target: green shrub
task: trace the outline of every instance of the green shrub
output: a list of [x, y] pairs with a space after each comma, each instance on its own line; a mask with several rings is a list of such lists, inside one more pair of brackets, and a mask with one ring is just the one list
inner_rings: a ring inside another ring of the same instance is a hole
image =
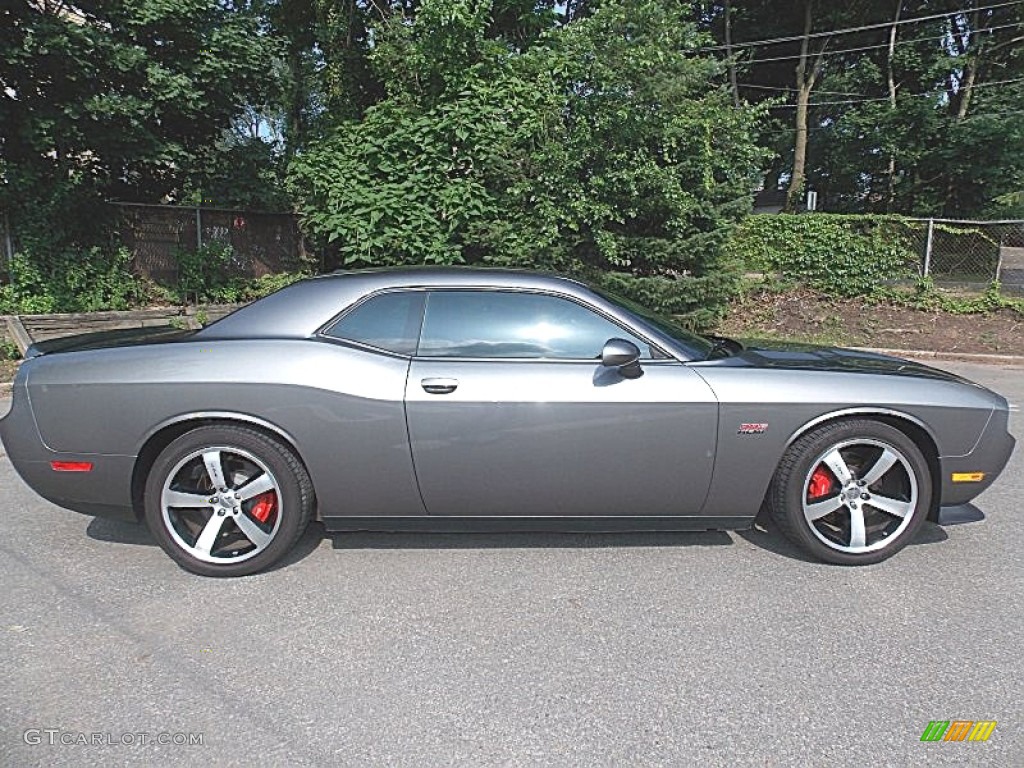
[[37, 314], [128, 309], [149, 304], [188, 303], [235, 303], [255, 300], [308, 275], [304, 270], [250, 278], [239, 277], [240, 265], [230, 245], [214, 242], [196, 251], [178, 252], [179, 282], [175, 287], [160, 286], [134, 273], [131, 268], [132, 254], [123, 246], [112, 251], [95, 246], [77, 251], [39, 253], [20, 251], [14, 254], [9, 265], [9, 282], [0, 286], [0, 314]]
[[229, 244], [218, 242], [211, 242], [195, 250], [179, 250], [175, 255], [178, 266], [178, 279], [175, 290], [182, 302], [210, 302], [228, 303], [237, 301], [237, 288], [238, 278], [233, 277], [235, 258], [233, 247]]
[[0, 360], [19, 360], [22, 356], [19, 348], [14, 342], [8, 339], [3, 339], [0, 343]]
[[984, 314], [1001, 310], [1009, 310], [1024, 315], [1024, 299], [1005, 296], [1002, 292], [1000, 282], [992, 282], [982, 294], [963, 296], [936, 288], [931, 278], [921, 278], [912, 290], [887, 288], [879, 289], [870, 299], [874, 301], [908, 307], [925, 311], [944, 312], [951, 314]]
[[768, 214], [750, 216], [738, 227], [727, 248], [751, 270], [778, 274], [787, 279], [836, 296], [869, 295], [884, 283], [916, 278], [918, 258], [913, 249], [912, 234], [907, 222], [899, 217], [821, 214], [779, 215]]
[[688, 278], [685, 282], [662, 277], [640, 277], [620, 272], [596, 273], [587, 276], [595, 283], [609, 290], [622, 295], [658, 312], [675, 316], [678, 321], [695, 331], [713, 329], [725, 315], [728, 309], [727, 300], [738, 295], [741, 283], [740, 271], [724, 265], [712, 275]]
[[274, 274], [267, 274], [246, 282], [241, 287], [238, 300], [247, 302], [256, 300], [309, 276], [306, 272], [285, 272]]
[[0, 314], [30, 314], [60, 312], [76, 312], [126, 309], [141, 303], [145, 297], [145, 287], [130, 271], [131, 254], [123, 247], [109, 253], [96, 246], [77, 253], [66, 253], [50, 260], [48, 266], [41, 266], [23, 253], [15, 253], [9, 266], [10, 282], [0, 287]]
[[307, 276], [307, 272], [301, 271], [264, 275], [257, 278], [242, 277], [238, 274], [241, 267], [231, 245], [214, 241], [195, 251], [181, 251], [176, 254], [179, 274], [178, 284], [171, 290], [177, 301], [184, 303], [236, 303], [253, 301]]

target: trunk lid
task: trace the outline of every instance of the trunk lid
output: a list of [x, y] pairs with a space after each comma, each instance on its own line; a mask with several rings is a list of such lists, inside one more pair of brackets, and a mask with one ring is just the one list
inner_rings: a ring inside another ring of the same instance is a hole
[[135, 346], [179, 341], [191, 337], [196, 331], [167, 326], [161, 326], [121, 329], [88, 333], [50, 339], [32, 344], [26, 351], [24, 356], [26, 360], [43, 355], [65, 352], [93, 350], [114, 347]]

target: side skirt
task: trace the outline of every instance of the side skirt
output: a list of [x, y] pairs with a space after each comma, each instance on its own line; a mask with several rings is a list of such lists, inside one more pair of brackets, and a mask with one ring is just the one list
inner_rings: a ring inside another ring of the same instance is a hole
[[593, 532], [737, 530], [749, 528], [754, 522], [754, 517], [434, 517], [427, 516], [411, 517], [335, 517], [323, 517], [324, 528], [329, 532], [361, 531], [384, 532], [398, 532], [403, 531], [449, 533], [510, 532]]

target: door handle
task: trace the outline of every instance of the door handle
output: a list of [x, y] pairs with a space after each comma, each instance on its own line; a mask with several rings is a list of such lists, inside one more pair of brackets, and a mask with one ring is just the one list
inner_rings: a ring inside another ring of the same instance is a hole
[[449, 394], [455, 391], [458, 386], [458, 380], [451, 378], [426, 378], [421, 380], [421, 386], [427, 393], [434, 394]]

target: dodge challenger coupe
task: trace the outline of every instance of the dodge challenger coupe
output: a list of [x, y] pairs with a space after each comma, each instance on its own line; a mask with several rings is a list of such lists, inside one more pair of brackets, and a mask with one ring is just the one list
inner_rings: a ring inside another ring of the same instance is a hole
[[315, 516], [329, 530], [699, 530], [748, 528], [764, 505], [782, 532], [822, 561], [841, 564], [876, 563], [899, 551], [942, 506], [966, 504], [994, 481], [1013, 451], [1006, 399], [974, 383], [923, 365], [877, 354], [828, 348], [749, 348], [725, 338], [704, 339], [641, 307], [568, 278], [504, 270], [417, 268], [336, 273], [295, 283], [196, 332], [164, 328], [89, 334], [31, 346], [14, 384], [13, 404], [0, 429], [11, 463], [31, 488], [53, 503], [87, 514], [143, 519], [169, 556], [189, 571], [217, 577], [254, 573], [282, 559]]

